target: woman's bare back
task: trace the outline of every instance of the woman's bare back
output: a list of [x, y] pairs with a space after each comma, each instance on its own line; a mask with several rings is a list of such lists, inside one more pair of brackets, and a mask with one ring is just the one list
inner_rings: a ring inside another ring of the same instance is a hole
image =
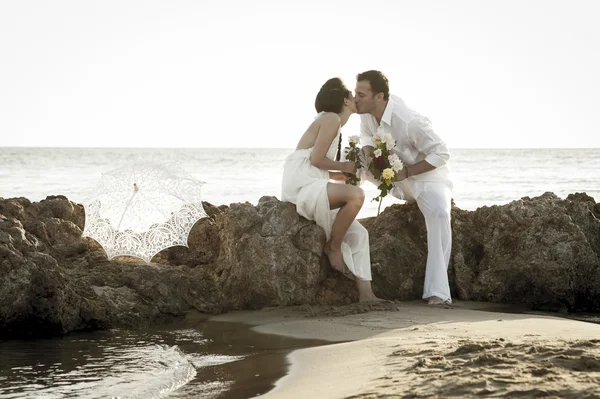
[[303, 134], [300, 139], [297, 145], [296, 150], [307, 149], [314, 147], [318, 134], [321, 122], [320, 121], [320, 116], [311, 123], [307, 129]]
[[[318, 137], [319, 133], [324, 122], [331, 121], [332, 119], [339, 122], [339, 115], [332, 113], [323, 113], [316, 118], [309, 126], [303, 134], [300, 139], [297, 145], [296, 150], [308, 149], [314, 147]], [[337, 131], [331, 133], [337, 134]], [[338, 126], [339, 129], [339, 123]]]

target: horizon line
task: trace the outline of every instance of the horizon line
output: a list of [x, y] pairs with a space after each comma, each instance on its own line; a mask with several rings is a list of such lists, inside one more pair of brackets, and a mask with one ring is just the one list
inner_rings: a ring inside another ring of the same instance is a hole
[[[295, 150], [291, 147], [150, 147], [146, 146], [136, 147], [120, 147], [114, 146], [94, 147], [72, 146], [0, 146], [0, 150], [5, 149], [137, 149], [158, 150], [162, 150], [166, 149], [171, 150], [196, 150], [200, 149], [229, 150]], [[578, 150], [587, 150], [600, 149], [600, 145], [599, 147], [449, 147], [449, 149], [460, 150], [466, 149], [473, 150], [504, 150], [537, 149]]]

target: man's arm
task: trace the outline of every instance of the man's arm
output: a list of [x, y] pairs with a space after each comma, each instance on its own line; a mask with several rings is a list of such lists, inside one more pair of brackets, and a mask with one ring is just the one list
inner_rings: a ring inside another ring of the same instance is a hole
[[434, 132], [430, 122], [425, 119], [420, 119], [411, 122], [408, 127], [408, 136], [411, 143], [418, 151], [426, 155], [425, 159], [413, 165], [405, 166], [403, 176], [404, 178], [428, 172], [446, 164], [450, 158], [450, 153], [446, 145], [440, 137]]

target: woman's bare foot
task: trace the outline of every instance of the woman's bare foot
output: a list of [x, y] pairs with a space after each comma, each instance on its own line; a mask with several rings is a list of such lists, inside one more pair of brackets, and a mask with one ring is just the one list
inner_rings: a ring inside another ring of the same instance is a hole
[[324, 251], [328, 258], [330, 263], [331, 267], [343, 274], [345, 273], [346, 267], [342, 255], [341, 248], [337, 250], [332, 249], [329, 242], [324, 245]]
[[369, 295], [371, 296], [359, 297], [359, 302], [364, 303], [368, 302], [377, 303], [386, 302], [390, 302], [390, 301], [385, 299], [379, 298], [374, 295]]
[[356, 279], [356, 284], [359, 295], [359, 302], [361, 303], [370, 302], [374, 303], [385, 302], [390, 302], [386, 300], [379, 298], [373, 293], [371, 285], [371, 281], [365, 280]]

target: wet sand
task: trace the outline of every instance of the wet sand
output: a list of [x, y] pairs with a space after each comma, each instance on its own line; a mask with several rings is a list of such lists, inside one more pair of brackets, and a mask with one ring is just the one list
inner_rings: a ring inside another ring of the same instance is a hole
[[[245, 399], [269, 392], [278, 380], [285, 376], [289, 367], [287, 356], [292, 350], [329, 344], [329, 341], [314, 339], [300, 339], [279, 334], [258, 333], [248, 323], [211, 321], [205, 315], [190, 311], [185, 320], [168, 326], [169, 330], [188, 329], [201, 331], [205, 343], [200, 353], [197, 348], [187, 348], [185, 340], [179, 339], [177, 346], [193, 359], [200, 354], [201, 362], [195, 364], [197, 373], [194, 380], [169, 395], [169, 398]], [[210, 355], [214, 357], [214, 365], [207, 359]], [[224, 363], [221, 358], [229, 358]]]
[[430, 307], [420, 301], [370, 305], [354, 305], [335, 307], [316, 307], [306, 306], [264, 309], [259, 311], [230, 313], [212, 318], [213, 320], [242, 322], [252, 324], [257, 332], [300, 338], [348, 342], [297, 350], [288, 355], [291, 362], [289, 373], [277, 382], [276, 388], [261, 397], [268, 398], [380, 398], [509, 397], [600, 398], [600, 325], [546, 315], [509, 313], [513, 308], [477, 303], [459, 302], [451, 308]]

